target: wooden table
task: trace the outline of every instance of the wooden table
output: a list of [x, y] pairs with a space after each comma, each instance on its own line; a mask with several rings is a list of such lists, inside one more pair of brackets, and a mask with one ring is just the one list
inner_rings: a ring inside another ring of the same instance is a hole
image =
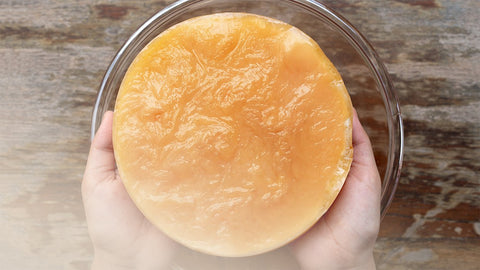
[[[80, 184], [89, 145], [90, 118], [100, 81], [112, 57], [127, 38], [140, 24], [171, 1], [94, 1], [80, 0], [31, 1], [0, 1], [0, 264], [2, 269], [87, 269], [92, 259], [92, 250], [87, 231], [81, 199]], [[454, 1], [414, 0], [379, 1], [330, 0], [325, 2], [346, 17], [370, 40], [389, 69], [399, 96], [405, 125], [405, 146], [404, 167], [395, 198], [383, 222], [375, 252], [378, 269], [479, 269], [480, 265], [480, 39], [479, 14], [480, 2], [473, 0]]]

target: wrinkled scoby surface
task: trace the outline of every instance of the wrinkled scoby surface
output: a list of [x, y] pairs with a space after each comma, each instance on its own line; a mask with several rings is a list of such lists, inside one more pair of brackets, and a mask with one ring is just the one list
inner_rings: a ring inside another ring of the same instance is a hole
[[133, 201], [149, 220], [173, 239], [195, 250], [222, 256], [240, 256], [256, 254], [279, 247], [303, 233], [327, 210], [337, 195], [349, 170], [352, 156], [351, 135], [351, 102], [340, 75], [315, 42], [301, 31], [285, 23], [251, 14], [227, 13], [193, 18], [168, 29], [149, 43], [132, 63], [122, 83], [116, 103], [113, 134], [116, 159], [120, 174]]

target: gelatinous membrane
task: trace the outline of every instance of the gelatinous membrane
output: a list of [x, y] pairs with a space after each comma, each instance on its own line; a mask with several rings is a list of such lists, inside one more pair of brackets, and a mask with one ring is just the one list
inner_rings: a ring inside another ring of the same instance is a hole
[[150, 221], [172, 238], [193, 249], [211, 254], [225, 256], [243, 256], [261, 253], [283, 245], [303, 233], [321, 217], [335, 199], [347, 175], [352, 157], [351, 134], [351, 102], [340, 75], [315, 42], [300, 30], [280, 21], [251, 14], [225, 13], [193, 18], [168, 29], [149, 43], [134, 60], [124, 78], [116, 102], [113, 134], [115, 154], [118, 168], [126, 188], [134, 202]]

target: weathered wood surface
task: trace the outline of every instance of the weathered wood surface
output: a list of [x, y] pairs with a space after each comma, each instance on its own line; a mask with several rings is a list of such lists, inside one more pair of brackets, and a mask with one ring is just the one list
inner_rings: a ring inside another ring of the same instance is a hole
[[[2, 269], [87, 269], [92, 258], [92, 251], [87, 232], [80, 194], [80, 182], [88, 149], [91, 111], [100, 81], [112, 57], [129, 35], [144, 21], [171, 1], [32, 1], [2, 0], [0, 4], [0, 262]], [[474, 0], [454, 1], [412, 0], [380, 1], [330, 0], [325, 2], [349, 19], [372, 43], [385, 62], [393, 78], [401, 102], [405, 125], [405, 162], [396, 196], [383, 222], [375, 253], [379, 269], [478, 269], [480, 262], [480, 60], [480, 2]]]

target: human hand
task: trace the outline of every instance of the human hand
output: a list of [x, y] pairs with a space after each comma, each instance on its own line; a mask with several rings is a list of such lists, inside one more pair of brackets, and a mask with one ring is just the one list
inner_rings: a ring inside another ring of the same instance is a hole
[[320, 269], [375, 269], [375, 264], [373, 256], [373, 249], [379, 229], [380, 221], [381, 181], [376, 165], [370, 141], [358, 118], [357, 114], [354, 110], [353, 125], [353, 145], [354, 151], [352, 165], [344, 185], [336, 200], [324, 216], [306, 233], [292, 243], [291, 247], [296, 258], [303, 270]]
[[[129, 197], [116, 170], [111, 138], [112, 112], [107, 112], [92, 144], [82, 184], [82, 192], [89, 230], [95, 250], [95, 258], [91, 269], [164, 269], [173, 255], [176, 244], [153, 226], [136, 207]], [[291, 244], [294, 253], [303, 269], [374, 269], [373, 247], [379, 229], [380, 217], [380, 180], [371, 148], [370, 142], [355, 113], [353, 124], [353, 137], [354, 155], [352, 165], [346, 182], [335, 202], [326, 214], [305, 234]]]
[[112, 124], [113, 114], [110, 110], [105, 115], [92, 143], [82, 183], [82, 194], [89, 232], [94, 248], [95, 254], [92, 269], [165, 269], [173, 255], [176, 244], [150, 223], [136, 207], [127, 193], [116, 169], [112, 140]]

